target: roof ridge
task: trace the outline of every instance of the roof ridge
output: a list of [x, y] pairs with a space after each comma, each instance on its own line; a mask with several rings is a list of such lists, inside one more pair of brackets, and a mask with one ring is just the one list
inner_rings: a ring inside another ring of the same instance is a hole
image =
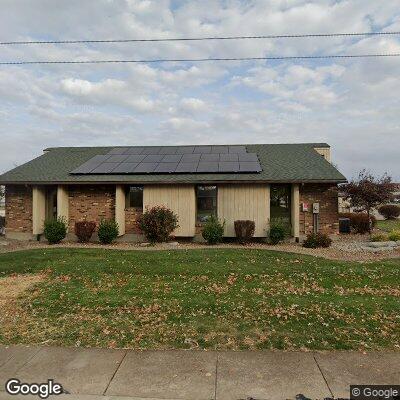
[[214, 146], [275, 146], [298, 145], [306, 145], [324, 147], [330, 147], [329, 143], [323, 142], [294, 142], [290, 143], [253, 143], [217, 144], [181, 144], [173, 145], [175, 144], [163, 145], [115, 145], [93, 146], [65, 146], [49, 147], [42, 150], [45, 151], [49, 151], [57, 149], [97, 149], [120, 148], [124, 148], [143, 147], [147, 148], [154, 147], [190, 147], [197, 146], [195, 147]]

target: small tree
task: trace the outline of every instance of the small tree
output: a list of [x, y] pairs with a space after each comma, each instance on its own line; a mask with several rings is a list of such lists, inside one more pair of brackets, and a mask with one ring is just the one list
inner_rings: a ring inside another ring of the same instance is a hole
[[[350, 202], [352, 206], [366, 212], [368, 216], [368, 220], [370, 220], [372, 209], [391, 200], [393, 191], [392, 178], [386, 174], [379, 178], [374, 177], [371, 173], [363, 169], [359, 174], [357, 179], [353, 180], [342, 187], [345, 196]], [[369, 224], [369, 233], [371, 233], [371, 224]]]

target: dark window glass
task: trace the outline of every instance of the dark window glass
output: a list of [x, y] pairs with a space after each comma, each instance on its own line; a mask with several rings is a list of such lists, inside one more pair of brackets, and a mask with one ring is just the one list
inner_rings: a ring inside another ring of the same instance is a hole
[[291, 206], [290, 202], [291, 196], [291, 189], [290, 185], [277, 184], [275, 185], [271, 185], [270, 211], [271, 215], [271, 223], [276, 223], [280, 222], [289, 227], [290, 227], [291, 223]]
[[207, 221], [211, 215], [217, 215], [217, 186], [197, 186], [197, 222], [202, 223]]
[[143, 208], [143, 186], [132, 186], [129, 188], [128, 197], [128, 204], [130, 208]]

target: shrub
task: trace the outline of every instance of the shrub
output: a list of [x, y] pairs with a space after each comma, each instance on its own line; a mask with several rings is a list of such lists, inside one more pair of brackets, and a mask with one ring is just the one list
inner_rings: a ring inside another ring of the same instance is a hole
[[221, 223], [218, 219], [217, 217], [212, 215], [207, 221], [204, 226], [203, 229], [202, 234], [203, 238], [207, 241], [208, 244], [213, 245], [218, 243], [222, 241], [224, 233], [224, 227], [225, 223]]
[[178, 218], [176, 214], [171, 210], [166, 207], [162, 206], [156, 206], [146, 210], [139, 219], [138, 223], [140, 228], [143, 232], [148, 240], [152, 243], [157, 242], [163, 242], [167, 241], [170, 237], [171, 233], [178, 227]]
[[78, 238], [78, 242], [84, 243], [89, 242], [90, 239], [96, 228], [96, 223], [91, 221], [79, 221], [75, 223], [75, 233]]
[[119, 228], [117, 222], [114, 220], [102, 220], [99, 225], [98, 231], [98, 235], [99, 239], [102, 244], [109, 244], [111, 243], [118, 237], [119, 233]]
[[326, 248], [330, 247], [332, 240], [326, 234], [320, 233], [314, 234], [316, 233], [312, 233], [308, 235], [307, 236], [303, 243], [303, 247], [310, 248], [317, 248], [321, 247]]
[[66, 237], [67, 231], [67, 225], [66, 221], [64, 217], [57, 217], [59, 218], [48, 219], [44, 221], [44, 237], [48, 240], [49, 244], [56, 244], [62, 241]]
[[386, 219], [394, 219], [400, 216], [400, 207], [396, 205], [384, 205], [380, 207], [379, 206], [378, 212]]
[[391, 241], [400, 241], [400, 230], [395, 231], [394, 229], [393, 231], [389, 233], [388, 238]]
[[254, 235], [255, 229], [255, 222], [250, 220], [237, 220], [235, 221], [234, 222], [234, 226], [236, 237], [238, 238], [239, 242], [243, 244], [244, 243], [249, 242]]
[[285, 219], [279, 218], [272, 218], [271, 221], [270, 225], [269, 240], [271, 244], [275, 245], [283, 241], [286, 237], [290, 235], [291, 229], [290, 223], [288, 223]]
[[[369, 232], [369, 228], [368, 215], [365, 213], [344, 213], [339, 215], [341, 216], [339, 217], [348, 218], [349, 218], [352, 231], [355, 233], [358, 233], [363, 234]], [[370, 221], [372, 229], [376, 224], [376, 218], [372, 216], [370, 216]]]
[[376, 235], [372, 235], [370, 239], [371, 242], [384, 242], [388, 240], [388, 236], [384, 234], [374, 234]]

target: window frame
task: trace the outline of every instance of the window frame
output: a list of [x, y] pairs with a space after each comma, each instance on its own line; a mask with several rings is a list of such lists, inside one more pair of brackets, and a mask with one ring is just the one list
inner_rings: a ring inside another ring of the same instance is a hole
[[198, 210], [199, 204], [199, 197], [198, 195], [199, 191], [199, 187], [210, 187], [215, 188], [215, 209], [214, 214], [218, 219], [218, 185], [203, 184], [199, 184], [195, 186], [196, 206], [196, 211], [195, 216], [196, 226], [203, 226], [206, 222], [199, 221], [199, 214]]
[[[143, 209], [143, 199], [144, 185], [129, 185], [128, 187], [127, 185], [126, 196], [126, 209]], [[132, 188], [140, 188], [141, 190], [142, 197], [141, 200], [141, 206], [132, 206], [131, 203], [131, 198]]]

